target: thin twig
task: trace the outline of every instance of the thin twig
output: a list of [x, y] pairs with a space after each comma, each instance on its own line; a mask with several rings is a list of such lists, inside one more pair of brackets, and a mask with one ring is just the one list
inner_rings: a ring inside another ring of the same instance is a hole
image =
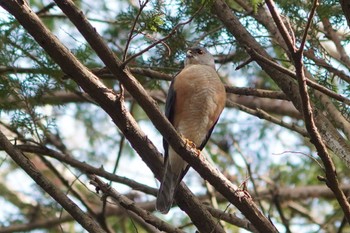
[[39, 156], [40, 160], [44, 163], [61, 182], [61, 183], [69, 189], [66, 191], [72, 193], [75, 197], [76, 198], [83, 204], [87, 211], [88, 212], [93, 216], [96, 216], [92, 208], [88, 205], [80, 194], [75, 190], [71, 184], [69, 184], [69, 181], [62, 176], [62, 175], [56, 168], [53, 164], [44, 157], [43, 156]]
[[262, 204], [261, 200], [259, 197], [259, 192], [258, 192], [256, 183], [253, 177], [253, 173], [252, 172], [250, 163], [248, 162], [241, 149], [238, 143], [236, 142], [233, 143], [233, 144], [235, 148], [243, 160], [246, 166], [248, 173], [248, 177], [250, 180], [252, 184], [254, 193], [255, 194], [255, 198], [254, 198], [258, 203], [262, 212], [265, 214], [266, 214], [266, 211], [263, 205]]
[[247, 60], [240, 64], [234, 69], [237, 70], [238, 70], [242, 68], [247, 65], [253, 61], [255, 60], [251, 57], [247, 59]]
[[[291, 202], [288, 202], [287, 207], [300, 215], [305, 218], [310, 220], [311, 222], [316, 224], [320, 226], [324, 224], [325, 223], [320, 221], [319, 217], [318, 213], [315, 213], [316, 216], [312, 216], [313, 211], [301, 204], [293, 201], [289, 201]], [[320, 231], [315, 231], [318, 232]]]
[[255, 110], [236, 103], [230, 103], [234, 106], [240, 110], [250, 114], [253, 115], [254, 115], [262, 119], [264, 119], [281, 126], [296, 132], [300, 134], [305, 137], [309, 137], [308, 132], [304, 129], [294, 124], [290, 124], [286, 123], [282, 120], [274, 117], [270, 115], [264, 111], [260, 109], [255, 109]]
[[141, 14], [143, 10], [146, 6], [149, 1], [150, 0], [144, 0], [146, 1], [142, 3], [141, 0], [139, 0], [140, 7], [138, 12], [135, 18], [131, 29], [128, 37], [124, 51], [123, 57], [122, 61], [125, 62], [129, 46], [131, 42], [136, 25]]
[[284, 232], [288, 233], [292, 233], [291, 232], [289, 225], [289, 221], [287, 220], [283, 211], [283, 209], [280, 202], [278, 195], [273, 195], [273, 201], [276, 207], [277, 211], [279, 214], [282, 222], [284, 226], [286, 231]]
[[[65, 223], [74, 221], [73, 217], [67, 213], [64, 214], [64, 215], [58, 218], [59, 217], [54, 217], [44, 216], [46, 217], [41, 219], [30, 221], [32, 222], [24, 223], [19, 224], [21, 223], [12, 224], [8, 226], [4, 226], [0, 227], [0, 233], [24, 232], [29, 232], [34, 231], [37, 229], [44, 229], [48, 231], [53, 228]], [[52, 230], [52, 232], [61, 232], [57, 230], [56, 230]]]
[[116, 161], [113, 169], [112, 174], [115, 174], [117, 170], [121, 157], [123, 150], [125, 142], [125, 137], [122, 133], [121, 135], [121, 138], [119, 144], [119, 149]]
[[306, 26], [304, 30], [303, 36], [301, 41], [300, 46], [298, 50], [299, 53], [303, 53], [307, 37], [312, 21], [313, 18], [315, 14], [317, 6], [319, 5], [318, 0], [315, 0], [312, 8], [309, 14], [309, 15]]
[[[168, 52], [168, 56], [172, 55], [171, 54], [171, 49], [164, 41], [160, 43], [166, 48]], [[142, 33], [140, 34], [142, 34], [146, 37], [154, 41], [157, 41], [157, 39], [149, 34], [145, 33], [140, 32]]]
[[236, 52], [231, 52], [233, 53], [224, 54], [220, 55], [216, 55], [215, 58], [215, 63], [224, 64], [229, 62], [233, 62], [232, 61], [235, 56], [237, 56]]
[[308, 49], [310, 50], [304, 51], [304, 55], [311, 60], [315, 62], [315, 64], [321, 67], [322, 67], [340, 78], [341, 79], [350, 84], [350, 76], [345, 73], [344, 71], [337, 69], [326, 61], [327, 60], [317, 57], [312, 49]]
[[180, 27], [185, 25], [191, 22], [198, 13], [203, 9], [204, 5], [204, 3], [193, 15], [191, 18], [183, 22], [178, 24], [171, 30], [169, 34], [161, 39], [158, 40], [139, 52], [131, 56], [124, 61], [123, 62], [120, 66], [122, 68], [123, 68], [132, 60], [137, 57], [146, 52], [158, 44], [163, 42], [175, 34]]
[[248, 220], [239, 218], [235, 214], [231, 213], [226, 213], [228, 212], [220, 210], [209, 206], [207, 206], [208, 211], [215, 217], [226, 222], [239, 227], [242, 228], [243, 228], [251, 232], [258, 233], [259, 231], [254, 228], [254, 227]]
[[202, 40], [206, 38], [210, 35], [222, 29], [223, 27], [223, 25], [221, 25], [217, 27], [212, 29], [213, 30], [206, 31], [200, 35], [192, 45], [194, 47], [199, 45]]
[[50, 3], [35, 13], [40, 16], [40, 15], [44, 14], [57, 5], [53, 2]]
[[[93, 210], [86, 203], [80, 194], [73, 188], [72, 184], [69, 184], [69, 181], [62, 176], [62, 175], [51, 162], [44, 157], [40, 155], [39, 154], [39, 159], [46, 165], [48, 169], [50, 169], [53, 174], [54, 175], [60, 180], [63, 185], [67, 187], [67, 191], [72, 193], [85, 207], [90, 214], [95, 216], [95, 214]], [[38, 127], [42, 131], [43, 131], [49, 142], [53, 142], [55, 146], [61, 147], [61, 148], [65, 149], [65, 147], [60, 146], [62, 142], [58, 142], [59, 138], [55, 137], [52, 133], [47, 130], [43, 124], [39, 121], [36, 122], [36, 123]], [[1, 122], [1, 124], [5, 126], [5, 127], [13, 132], [12, 129], [8, 125]], [[25, 138], [22, 134], [17, 131], [16, 132], [17, 136], [24, 139]]]
[[297, 151], [284, 151], [281, 153], [273, 153], [273, 155], [282, 155], [290, 153], [291, 154], [302, 155], [307, 157], [314, 161], [323, 171], [324, 169], [324, 168], [320, 162], [315, 158], [311, 155], [301, 152]]
[[102, 168], [97, 168], [88, 164], [84, 162], [81, 162], [77, 160], [72, 156], [68, 154], [64, 154], [48, 148], [31, 145], [17, 145], [16, 147], [20, 149], [25, 152], [35, 153], [45, 155], [54, 158], [63, 163], [69, 164], [71, 166], [76, 168], [85, 173], [91, 174], [95, 174], [99, 176], [103, 177], [111, 181], [117, 182], [128, 186], [135, 190], [137, 190], [155, 196], [157, 192], [157, 190], [128, 178], [116, 175], [112, 173], [106, 171]]
[[[350, 105], [350, 100], [341, 95], [338, 94], [328, 89], [313, 81], [309, 79], [306, 79], [306, 81], [307, 85], [331, 97], [345, 104]], [[286, 74], [296, 80], [297, 80], [297, 78], [296, 73], [293, 72], [268, 59], [261, 55], [253, 49], [249, 49], [249, 50], [254, 58], [265, 63]]]

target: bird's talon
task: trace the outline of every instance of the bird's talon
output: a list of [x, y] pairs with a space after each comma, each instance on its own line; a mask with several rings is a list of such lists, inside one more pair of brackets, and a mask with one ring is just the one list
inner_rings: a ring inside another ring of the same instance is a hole
[[190, 140], [186, 138], [184, 138], [184, 140], [187, 147], [187, 145], [193, 148], [197, 148], [196, 147], [195, 143]]
[[199, 149], [195, 148], [194, 149], [197, 156], [200, 156], [201, 152]]
[[184, 138], [184, 139], [186, 146], [189, 146], [193, 151], [194, 149], [194, 151], [197, 155], [198, 156], [199, 156], [201, 152], [198, 148], [197, 150], [197, 147], [194, 142], [193, 142], [190, 140], [186, 138]]

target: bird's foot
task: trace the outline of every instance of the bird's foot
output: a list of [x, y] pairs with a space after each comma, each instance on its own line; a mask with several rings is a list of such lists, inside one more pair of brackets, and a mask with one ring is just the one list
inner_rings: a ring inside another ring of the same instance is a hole
[[201, 152], [199, 151], [201, 150], [198, 150], [195, 144], [195, 143], [190, 140], [186, 138], [184, 138], [184, 139], [186, 146], [188, 146], [193, 150], [194, 150], [197, 155], [199, 156]]

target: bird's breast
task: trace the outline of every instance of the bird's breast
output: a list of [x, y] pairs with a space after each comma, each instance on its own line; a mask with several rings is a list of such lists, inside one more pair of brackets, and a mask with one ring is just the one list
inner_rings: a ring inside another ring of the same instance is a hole
[[174, 87], [176, 95], [174, 126], [182, 135], [192, 141], [198, 146], [200, 145], [205, 138], [208, 132], [218, 118], [224, 106], [226, 96], [224, 87], [215, 70], [208, 66], [200, 65], [192, 65], [181, 72], [176, 78]]

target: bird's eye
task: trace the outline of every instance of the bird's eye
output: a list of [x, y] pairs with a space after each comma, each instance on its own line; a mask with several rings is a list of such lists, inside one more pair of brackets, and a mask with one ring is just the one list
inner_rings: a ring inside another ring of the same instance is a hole
[[199, 49], [197, 52], [199, 53], [197, 54], [203, 54], [204, 52], [204, 51]]

